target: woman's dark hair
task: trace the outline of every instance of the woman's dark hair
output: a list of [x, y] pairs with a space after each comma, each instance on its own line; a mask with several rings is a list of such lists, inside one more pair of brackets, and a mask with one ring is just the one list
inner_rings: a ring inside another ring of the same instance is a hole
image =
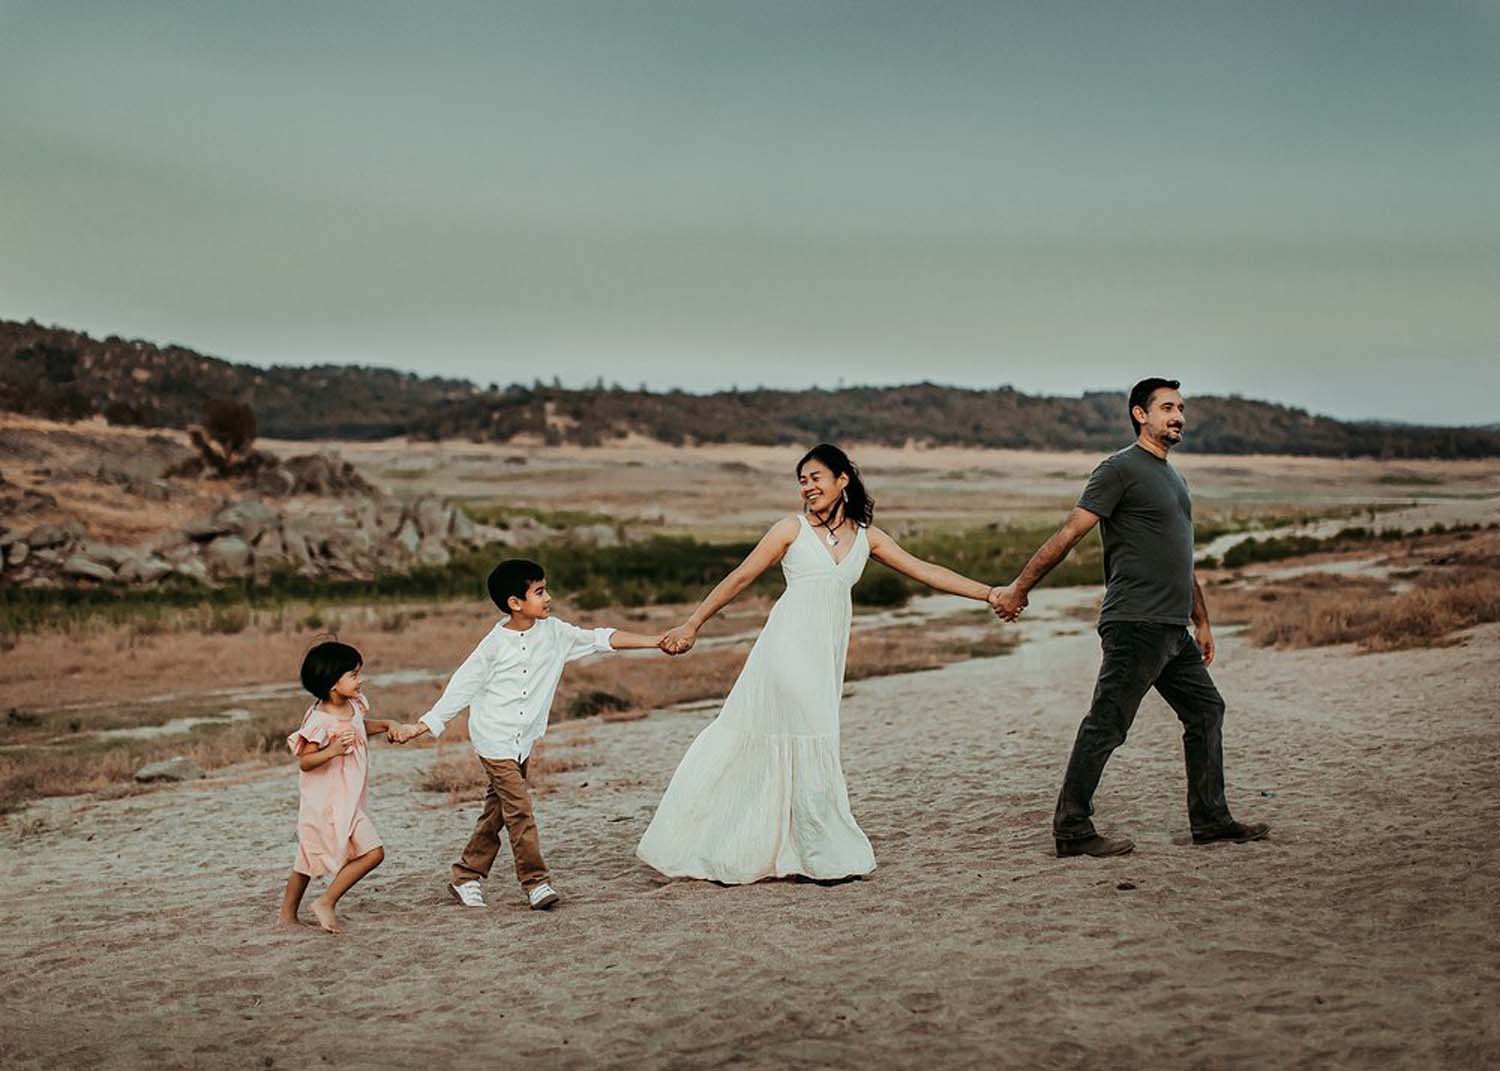
[[487, 582], [488, 594], [499, 609], [509, 612], [508, 599], [514, 597], [524, 601], [532, 584], [545, 579], [545, 572], [540, 564], [526, 559], [505, 559], [490, 572]]
[[833, 444], [821, 443], [813, 448], [798, 462], [795, 471], [799, 479], [805, 466], [812, 461], [818, 461], [830, 470], [835, 477], [848, 475], [848, 483], [845, 489], [846, 500], [842, 505], [844, 515], [859, 526], [868, 527], [873, 521], [875, 502], [868, 494], [857, 467], [842, 449]]
[[301, 668], [301, 683], [306, 690], [320, 700], [327, 700], [333, 687], [343, 675], [362, 666], [362, 657], [355, 647], [336, 641], [326, 641], [317, 644], [306, 652]]
[[1133, 417], [1134, 408], [1139, 407], [1149, 412], [1150, 404], [1154, 393], [1160, 389], [1176, 390], [1180, 388], [1180, 381], [1156, 377], [1150, 377], [1142, 380], [1135, 384], [1130, 392], [1127, 411], [1134, 433], [1139, 434], [1141, 424]]

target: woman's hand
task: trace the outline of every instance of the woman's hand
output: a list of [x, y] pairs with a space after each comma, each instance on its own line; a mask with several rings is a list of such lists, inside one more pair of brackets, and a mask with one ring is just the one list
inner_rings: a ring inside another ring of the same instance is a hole
[[695, 645], [698, 631], [689, 625], [685, 624], [664, 633], [660, 645], [662, 650], [671, 655], [679, 655], [687, 652]]

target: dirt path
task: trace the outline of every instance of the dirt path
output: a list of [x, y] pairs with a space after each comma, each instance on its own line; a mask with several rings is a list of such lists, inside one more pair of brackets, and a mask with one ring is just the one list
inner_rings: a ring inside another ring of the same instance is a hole
[[372, 784], [373, 814], [387, 842], [388, 863], [346, 900], [347, 936], [276, 932], [270, 925], [291, 852], [296, 799], [294, 769], [239, 773], [134, 799], [55, 801], [12, 818], [0, 839], [0, 909], [5, 913], [0, 1063], [7, 1067], [365, 1066], [690, 1067], [706, 1066], [933, 1067], [1487, 1067], [1499, 1063], [1500, 863], [1489, 832], [1500, 822], [1500, 727], [1494, 717], [1500, 626], [1485, 626], [1458, 647], [1362, 657], [1341, 649], [1289, 653], [1254, 649], [1226, 634], [1216, 675], [1230, 702], [1227, 747], [1231, 802], [1241, 816], [1273, 822], [1273, 841], [1202, 849], [1188, 846], [1177, 723], [1153, 696], [1105, 777], [1098, 820], [1137, 839], [1134, 857], [1062, 862], [1051, 856], [1047, 822], [1067, 749], [1091, 689], [1098, 647], [1086, 629], [1036, 638], [1006, 657], [857, 683], [844, 708], [844, 756], [855, 811], [875, 845], [880, 867], [869, 879], [830, 888], [788, 881], [730, 889], [695, 882], [663, 883], [631, 852], [681, 752], [713, 712], [660, 712], [640, 723], [567, 725], [551, 744], [595, 759], [540, 802], [543, 839], [565, 904], [549, 915], [527, 912], [501, 857], [485, 912], [466, 912], [447, 901], [443, 879], [477, 812], [414, 789], [435, 751], [376, 748]]

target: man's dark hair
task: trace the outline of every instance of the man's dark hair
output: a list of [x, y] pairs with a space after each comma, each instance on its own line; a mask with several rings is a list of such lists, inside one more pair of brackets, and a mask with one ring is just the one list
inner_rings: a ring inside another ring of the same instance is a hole
[[333, 687], [343, 675], [362, 666], [362, 657], [357, 649], [350, 645], [336, 641], [325, 641], [314, 646], [305, 654], [301, 669], [301, 681], [305, 689], [321, 701], [328, 700]]
[[512, 597], [524, 600], [531, 585], [546, 578], [541, 564], [525, 559], [506, 559], [498, 564], [490, 573], [487, 582], [488, 594], [499, 609], [509, 612], [508, 599]]
[[1140, 380], [1130, 391], [1127, 410], [1134, 433], [1139, 434], [1141, 424], [1134, 418], [1133, 411], [1137, 406], [1149, 412], [1152, 395], [1159, 389], [1179, 390], [1180, 382], [1176, 380], [1154, 377]]

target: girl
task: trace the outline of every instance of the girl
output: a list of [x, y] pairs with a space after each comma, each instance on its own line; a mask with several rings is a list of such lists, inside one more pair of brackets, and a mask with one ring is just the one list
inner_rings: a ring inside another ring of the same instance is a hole
[[937, 590], [987, 601], [994, 589], [940, 566], [917, 559], [872, 523], [874, 506], [854, 465], [839, 447], [821, 443], [795, 467], [805, 512], [777, 521], [743, 563], [718, 584], [685, 624], [663, 637], [663, 649], [676, 655], [691, 649], [701, 626], [772, 565], [780, 561], [787, 582], [718, 717], [700, 734], [685, 754], [636, 852], [641, 859], [668, 876], [695, 876], [731, 885], [793, 875], [831, 881], [868, 873], [876, 867], [869, 841], [852, 816], [839, 755], [839, 709], [852, 612], [850, 591], [871, 557]]
[[329, 933], [341, 932], [335, 913], [335, 905], [347, 890], [382, 862], [385, 854], [378, 834], [367, 813], [368, 732], [387, 732], [393, 723], [368, 719], [368, 704], [360, 693], [362, 657], [354, 647], [336, 641], [322, 642], [307, 652], [301, 670], [302, 684], [318, 700], [309, 708], [298, 731], [288, 736], [288, 745], [298, 757], [300, 800], [298, 824], [298, 851], [286, 887], [279, 918], [283, 925], [297, 925], [299, 906], [312, 876], [332, 875], [328, 888], [310, 904], [319, 925]]

